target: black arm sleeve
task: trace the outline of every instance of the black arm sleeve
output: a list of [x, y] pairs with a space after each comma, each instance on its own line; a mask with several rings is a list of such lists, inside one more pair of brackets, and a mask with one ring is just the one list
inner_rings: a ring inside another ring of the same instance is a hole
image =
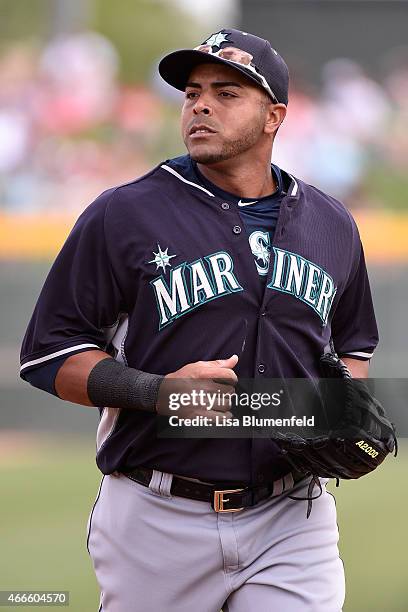
[[107, 406], [132, 410], [142, 410], [155, 412], [159, 388], [164, 377], [160, 375], [150, 374], [127, 366], [111, 358], [107, 358], [98, 362], [91, 371], [88, 378], [87, 390], [89, 398], [95, 406]]

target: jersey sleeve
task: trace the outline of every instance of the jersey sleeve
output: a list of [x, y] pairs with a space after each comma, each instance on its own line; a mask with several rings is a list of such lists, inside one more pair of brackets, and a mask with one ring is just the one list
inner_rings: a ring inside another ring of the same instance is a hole
[[360, 239], [358, 238], [357, 254], [351, 275], [351, 279], [348, 283], [340, 298], [332, 320], [332, 336], [335, 349], [340, 357], [349, 357], [361, 360], [370, 360], [378, 343], [378, 332], [363, 249]]
[[20, 358], [20, 373], [23, 378], [25, 373], [32, 369], [85, 350], [96, 349], [106, 350], [108, 332], [117, 324], [120, 312], [124, 311], [121, 291], [111, 264], [105, 237], [105, 220], [106, 208], [110, 201], [113, 189], [101, 195], [81, 214], [51, 268], [37, 302], [22, 343]]

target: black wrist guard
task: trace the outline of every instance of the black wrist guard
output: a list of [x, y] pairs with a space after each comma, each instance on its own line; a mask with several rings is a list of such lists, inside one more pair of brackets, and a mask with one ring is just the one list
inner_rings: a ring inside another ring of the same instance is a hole
[[89, 398], [95, 406], [107, 406], [133, 410], [142, 410], [156, 412], [156, 404], [160, 385], [164, 376], [152, 374], [128, 367], [112, 358], [107, 358], [98, 362], [90, 372], [87, 383], [87, 390]]

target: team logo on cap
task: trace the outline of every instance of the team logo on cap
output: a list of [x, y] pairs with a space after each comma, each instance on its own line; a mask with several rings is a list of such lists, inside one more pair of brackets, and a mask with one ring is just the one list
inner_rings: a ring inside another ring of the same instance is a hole
[[[278, 103], [278, 99], [264, 76], [253, 62], [254, 58], [252, 54], [237, 47], [230, 46], [222, 48], [219, 46], [224, 42], [234, 45], [234, 42], [225, 38], [230, 34], [225, 35], [221, 32], [211, 35], [210, 38], [202, 44], [194, 48], [195, 51], [199, 51], [219, 58], [243, 67], [250, 72], [269, 94], [275, 103]], [[217, 51], [213, 51], [213, 47], [219, 47]]]
[[217, 33], [210, 36], [203, 44], [204, 45], [208, 45], [212, 47], [215, 46], [220, 47], [223, 42], [228, 42], [227, 36], [231, 35], [229, 33], [225, 34], [221, 31]]

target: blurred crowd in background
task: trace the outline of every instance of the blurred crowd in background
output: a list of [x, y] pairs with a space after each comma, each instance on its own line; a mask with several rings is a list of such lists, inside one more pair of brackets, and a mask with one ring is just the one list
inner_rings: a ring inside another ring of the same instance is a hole
[[[90, 30], [51, 37], [44, 45], [15, 41], [3, 46], [0, 57], [0, 213], [78, 214], [101, 190], [134, 179], [160, 160], [183, 153], [184, 148], [178, 132], [178, 116], [183, 97], [164, 84], [157, 75], [157, 62], [151, 66], [150, 78], [141, 83], [124, 82], [120, 75], [120, 57], [115, 45], [105, 36]], [[375, 80], [355, 61], [345, 58], [329, 61], [322, 70], [320, 87], [310, 87], [295, 75], [292, 79], [288, 114], [277, 138], [273, 161], [295, 175], [344, 200], [349, 207], [408, 208], [406, 166], [408, 154], [408, 48], [393, 52], [381, 82]]]
[[407, 194], [406, 162], [408, 155], [408, 49], [395, 49], [387, 74], [381, 83], [371, 78], [357, 62], [346, 58], [331, 60], [323, 66], [320, 91], [312, 93], [293, 80], [287, 115], [281, 137], [278, 142], [276, 160], [303, 179], [347, 202], [350, 207], [397, 208], [408, 208]]
[[163, 127], [163, 102], [153, 89], [145, 85], [132, 86], [122, 85], [118, 79], [119, 58], [115, 48], [105, 37], [93, 32], [57, 37], [39, 50], [23, 43], [10, 44], [0, 57], [0, 206], [8, 211], [23, 212], [31, 211], [70, 212], [85, 204], [103, 188], [129, 180], [143, 173], [150, 163], [149, 156], [153, 142]]

